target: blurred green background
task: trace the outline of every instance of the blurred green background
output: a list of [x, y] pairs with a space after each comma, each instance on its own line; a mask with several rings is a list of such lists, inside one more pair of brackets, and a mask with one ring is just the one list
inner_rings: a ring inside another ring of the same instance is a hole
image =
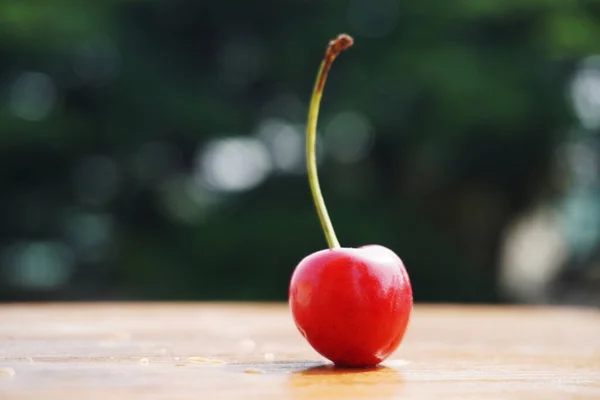
[[409, 269], [417, 301], [571, 303], [599, 305], [600, 188], [597, 135], [600, 119], [600, 1], [528, 0], [460, 0], [212, 1], [182, 0], [22, 1], [0, 0], [0, 297], [1, 301], [137, 299], [178, 300], [285, 300], [292, 270], [304, 256], [326, 247], [304, 173], [304, 125], [314, 77], [328, 41], [343, 31], [352, 35], [356, 44], [336, 61], [326, 87], [319, 122], [319, 172], [325, 199], [342, 246], [378, 243], [396, 251]]

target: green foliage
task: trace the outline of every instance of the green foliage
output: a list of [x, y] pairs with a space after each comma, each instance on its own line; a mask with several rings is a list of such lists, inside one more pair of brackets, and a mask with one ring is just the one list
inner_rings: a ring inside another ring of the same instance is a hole
[[[52, 295], [66, 297], [212, 298], [219, 299], [285, 299], [290, 272], [303, 256], [325, 246], [304, 176], [273, 177], [254, 190], [234, 196], [194, 220], [182, 222], [164, 209], [164, 183], [174, 177], [187, 176], [193, 168], [196, 151], [212, 139], [233, 134], [251, 134], [267, 116], [264, 105], [282, 93], [297, 95], [302, 107], [286, 111], [290, 123], [303, 124], [313, 79], [327, 41], [341, 31], [354, 35], [357, 44], [337, 61], [325, 92], [321, 115], [323, 125], [339, 111], [354, 110], [365, 115], [374, 127], [375, 144], [369, 157], [355, 166], [339, 166], [329, 159], [321, 168], [323, 192], [342, 244], [355, 246], [376, 242], [390, 246], [404, 259], [414, 280], [417, 300], [494, 301], [498, 248], [503, 228], [549, 186], [548, 175], [554, 147], [573, 123], [565, 91], [574, 66], [581, 58], [600, 52], [600, 1], [523, 0], [402, 1], [392, 3], [397, 17], [392, 31], [373, 38], [347, 20], [348, 1], [316, 2], [219, 2], [130, 0], [21, 2], [0, 0], [1, 101], [0, 105], [1, 213], [0, 246], [6, 250], [14, 241], [65, 238], [64, 221], [57, 217], [73, 211], [111, 216], [113, 223], [108, 254], [95, 261], [78, 261], [73, 281]], [[116, 160], [120, 173], [117, 196], [104, 204], [87, 204], [74, 196], [73, 171], [82, 157], [97, 154]], [[27, 120], [14, 113], [14, 81], [25, 71], [39, 72], [51, 77], [56, 95], [49, 114], [41, 120]], [[174, 145], [178, 155], [160, 184], [141, 183], [135, 175], [135, 161], [141, 147], [156, 140]], [[229, 65], [222, 51], [238, 38], [249, 40], [254, 50], [245, 60], [238, 49]], [[9, 284], [5, 285], [6, 298], [22, 296]], [[32, 223], [26, 223], [33, 208], [42, 215]], [[483, 223], [471, 224], [473, 211], [475, 206]], [[363, 1], [366, 12], [381, 5]]]

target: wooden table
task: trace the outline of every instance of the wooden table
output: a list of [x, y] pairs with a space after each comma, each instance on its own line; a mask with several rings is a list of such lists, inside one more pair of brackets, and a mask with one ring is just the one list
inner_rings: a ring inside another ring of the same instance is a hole
[[399, 349], [382, 367], [371, 370], [337, 370], [331, 367], [309, 347], [294, 327], [286, 305], [278, 304], [84, 304], [0, 305], [0, 399], [291, 399], [600, 399], [600, 310], [558, 308], [466, 306], [417, 306], [405, 340]]

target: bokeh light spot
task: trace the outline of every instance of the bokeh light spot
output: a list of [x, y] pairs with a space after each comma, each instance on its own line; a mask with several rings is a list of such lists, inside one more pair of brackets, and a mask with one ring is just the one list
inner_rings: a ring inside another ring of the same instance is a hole
[[574, 109], [581, 123], [585, 128], [594, 129], [600, 127], [600, 56], [593, 56], [584, 60], [575, 74], [571, 82], [570, 91], [570, 95]]
[[231, 192], [237, 192], [252, 189], [264, 181], [272, 170], [272, 161], [268, 150], [264, 144], [258, 139], [243, 137], [234, 137], [210, 142], [198, 157], [198, 176], [203, 183], [218, 191]]
[[212, 206], [218, 203], [218, 199], [211, 193], [207, 191], [203, 185], [199, 185], [192, 179], [186, 176], [181, 175], [164, 182], [161, 188], [161, 199], [162, 205], [168, 217], [177, 222], [189, 225], [193, 225], [203, 221]]
[[258, 131], [258, 136], [267, 146], [271, 153], [274, 167], [281, 172], [294, 173], [300, 172], [304, 170], [305, 163], [304, 156], [304, 141], [303, 132], [299, 131], [295, 126], [283, 120], [277, 119], [267, 119], [260, 124]]
[[324, 137], [325, 145], [328, 152], [337, 161], [343, 163], [353, 163], [361, 160], [367, 156], [373, 145], [373, 129], [369, 121], [364, 115], [354, 112], [342, 112], [333, 117], [326, 127]]
[[47, 74], [36, 72], [24, 72], [15, 81], [12, 86], [10, 97], [10, 105], [11, 109], [15, 115], [25, 120], [32, 121], [38, 121], [47, 117], [55, 104], [56, 100], [56, 88], [54, 82]]
[[73, 269], [73, 256], [69, 248], [62, 243], [54, 242], [43, 242], [28, 242], [15, 245], [9, 248], [4, 255], [3, 260], [5, 274], [8, 282], [16, 287], [25, 288], [47, 290], [59, 288], [65, 284], [70, 277]]
[[100, 213], [74, 213], [66, 217], [66, 233], [77, 254], [78, 258], [87, 262], [98, 262], [103, 260], [109, 250], [112, 240], [114, 223], [113, 218], [110, 214]]

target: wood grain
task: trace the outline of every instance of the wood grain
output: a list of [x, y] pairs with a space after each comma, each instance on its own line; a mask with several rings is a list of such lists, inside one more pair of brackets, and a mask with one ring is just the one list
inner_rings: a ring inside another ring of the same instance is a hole
[[310, 348], [295, 329], [286, 305], [278, 304], [147, 304], [25, 304], [0, 306], [0, 399], [342, 399], [600, 399], [600, 312], [596, 310], [564, 308], [467, 306], [417, 306], [404, 342], [399, 349], [382, 367], [371, 370], [339, 370], [332, 368]]

